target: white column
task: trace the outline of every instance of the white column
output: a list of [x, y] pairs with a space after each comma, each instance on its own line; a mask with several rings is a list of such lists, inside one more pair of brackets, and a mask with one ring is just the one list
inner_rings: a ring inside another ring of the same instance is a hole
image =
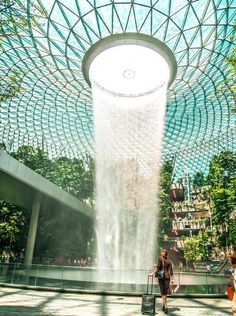
[[40, 207], [41, 201], [41, 193], [37, 192], [35, 195], [33, 202], [31, 214], [30, 225], [28, 235], [26, 250], [25, 254], [25, 258], [24, 263], [27, 265], [31, 265], [32, 263], [34, 249], [36, 236], [38, 221]]

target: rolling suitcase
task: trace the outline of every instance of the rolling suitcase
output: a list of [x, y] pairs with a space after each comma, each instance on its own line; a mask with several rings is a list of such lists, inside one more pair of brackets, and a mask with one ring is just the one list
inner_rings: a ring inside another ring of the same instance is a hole
[[[142, 295], [142, 299], [141, 312], [143, 314], [154, 315], [155, 313], [155, 298], [156, 298], [154, 294], [152, 294], [153, 292], [153, 275], [148, 275], [147, 282], [147, 293]], [[151, 289], [149, 293], [149, 285]]]

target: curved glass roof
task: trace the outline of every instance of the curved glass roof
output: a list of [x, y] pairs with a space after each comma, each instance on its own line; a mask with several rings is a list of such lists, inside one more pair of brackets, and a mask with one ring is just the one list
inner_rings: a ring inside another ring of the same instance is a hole
[[[7, 96], [13, 85], [18, 85], [19, 94], [13, 94], [1, 101], [0, 116], [0, 142], [6, 143], [9, 150], [15, 150], [22, 144], [38, 146], [49, 152], [52, 158], [62, 155], [76, 157], [86, 154], [93, 154], [93, 113], [91, 89], [83, 78], [82, 69], [82, 59], [90, 47], [99, 40], [113, 34], [128, 32], [135, 32], [150, 35], [164, 42], [174, 53], [178, 66], [176, 78], [169, 89], [164, 138], [163, 159], [175, 159], [175, 170], [177, 177], [186, 173], [205, 172], [212, 155], [224, 150], [236, 151], [235, 116], [231, 110], [235, 105], [235, 97], [231, 86], [235, 79], [226, 60], [234, 46], [233, 38], [235, 30], [236, 12], [236, 0], [136, 0], [132, 1], [116, 0], [60, 0], [10, 1], [0, 1], [1, 19], [8, 17], [12, 21], [18, 21], [17, 29], [14, 23], [0, 24], [0, 34], [8, 35], [2, 38], [0, 57], [1, 92]], [[15, 78], [19, 79], [20, 87]]]

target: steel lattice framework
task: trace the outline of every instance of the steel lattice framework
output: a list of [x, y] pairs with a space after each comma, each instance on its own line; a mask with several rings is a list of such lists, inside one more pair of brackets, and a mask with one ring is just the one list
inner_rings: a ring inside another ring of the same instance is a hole
[[0, 142], [7, 144], [9, 150], [15, 150], [22, 144], [38, 146], [49, 152], [52, 157], [61, 156], [76, 157], [86, 154], [93, 154], [93, 111], [91, 90], [82, 76], [82, 60], [87, 50], [100, 39], [113, 34], [128, 32], [135, 32], [150, 35], [164, 42], [174, 52], [178, 65], [177, 76], [169, 90], [165, 129], [163, 159], [175, 158], [175, 170], [177, 175], [199, 171], [205, 172], [212, 155], [224, 150], [236, 151], [235, 118], [231, 110], [235, 105], [235, 97], [231, 87], [235, 80], [226, 61], [235, 44], [234, 39], [236, 11], [236, 0], [132, 0], [128, 1], [120, 0], [46, 0], [24, 1], [17, 0], [6, 8], [0, 7], [2, 17], [26, 22], [18, 24], [18, 32], [12, 27], [12, 32], [0, 25], [0, 33], [7, 35], [2, 37], [0, 60], [1, 91], [7, 91], [12, 83], [8, 78], [16, 74], [20, 77], [22, 89], [18, 94], [1, 102], [0, 115]]

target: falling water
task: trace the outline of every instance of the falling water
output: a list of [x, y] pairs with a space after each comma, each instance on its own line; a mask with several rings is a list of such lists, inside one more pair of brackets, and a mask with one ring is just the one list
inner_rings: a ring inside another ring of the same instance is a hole
[[96, 199], [98, 254], [98, 265], [103, 268], [107, 267], [118, 269], [151, 268], [154, 261], [154, 253], [156, 237], [158, 208], [157, 207], [157, 196], [158, 178], [166, 98], [166, 87], [163, 87], [149, 95], [135, 98], [113, 96], [96, 85], [93, 86], [96, 156]]
[[[137, 47], [131, 47], [132, 52], [129, 59], [125, 50], [122, 58], [122, 49], [117, 56], [123, 68], [122, 72], [112, 59], [111, 63], [112, 71], [109, 67], [104, 76], [103, 61], [96, 64], [98, 71], [89, 71], [93, 94], [95, 137], [96, 171], [96, 195], [97, 245], [98, 265], [99, 269], [110, 268], [117, 270], [132, 269], [151, 269], [153, 265], [157, 238], [157, 228], [158, 210], [157, 197], [160, 159], [161, 153], [167, 89], [167, 80], [156, 82], [157, 72], [161, 71], [159, 65], [153, 70], [153, 61], [149, 61], [148, 54], [150, 54], [150, 60], [158, 55], [150, 50], [145, 49], [146, 65], [142, 64], [137, 56]], [[107, 81], [105, 85], [98, 81], [97, 78]], [[119, 83], [110, 84], [115, 77]], [[147, 78], [151, 78], [151, 85], [147, 82]], [[103, 60], [108, 61], [107, 54]], [[134, 65], [134, 55], [137, 58]], [[142, 73], [147, 77], [141, 77]]]

